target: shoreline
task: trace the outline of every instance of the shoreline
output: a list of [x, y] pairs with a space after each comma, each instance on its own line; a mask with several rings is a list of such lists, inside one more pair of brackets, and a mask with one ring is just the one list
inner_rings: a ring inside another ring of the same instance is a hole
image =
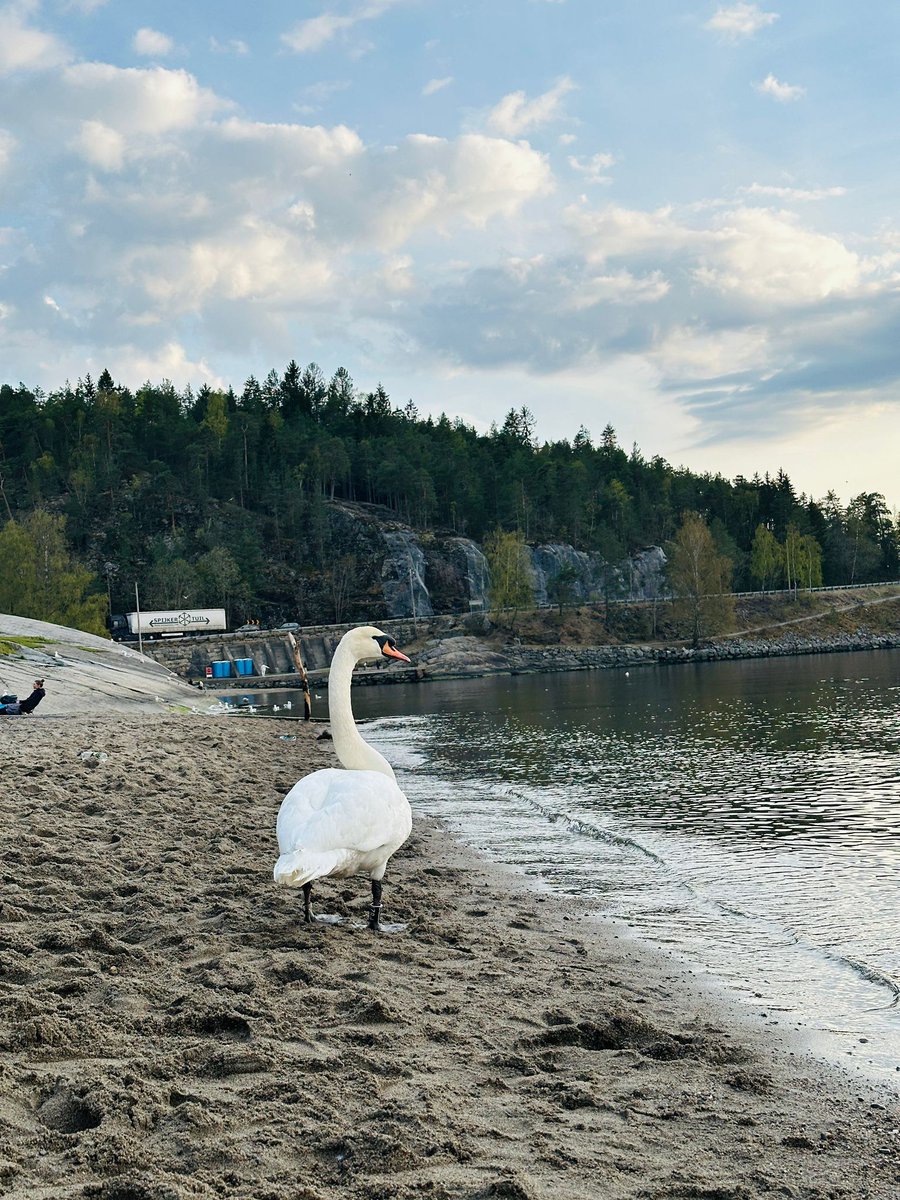
[[[684, 665], [700, 663], [858, 652], [900, 648], [900, 634], [861, 634], [806, 638], [791, 633], [779, 639], [737, 638], [705, 643], [699, 647], [634, 645], [583, 647], [576, 646], [514, 647], [501, 654], [493, 650], [490, 662], [467, 669], [457, 662], [452, 666], [418, 668], [416, 680], [422, 682], [490, 675], [540, 674], [597, 669], [624, 669], [661, 665]], [[398, 678], [371, 679], [370, 683], [413, 682]], [[451, 650], [452, 658], [458, 659], [460, 652]], [[391, 671], [376, 673], [383, 676], [394, 675]]]
[[[639, 668], [666, 665], [676, 666], [703, 663], [878, 651], [900, 648], [900, 634], [862, 634], [806, 638], [791, 633], [780, 639], [736, 638], [707, 643], [698, 648], [633, 644], [614, 646], [519, 646], [484, 649], [481, 639], [462, 637], [439, 642], [432, 652], [426, 651], [425, 665], [417, 665], [423, 656], [411, 651], [416, 657], [412, 668], [393, 667], [354, 672], [353, 687], [380, 686], [502, 676], [536, 675], [578, 671]], [[251, 690], [301, 690], [299, 676], [251, 676], [203, 680], [204, 691], [212, 693]], [[313, 688], [328, 688], [327, 671], [315, 673]]]
[[900, 1099], [891, 1091], [779, 1046], [733, 1014], [683, 968], [561, 900], [532, 890], [515, 874], [478, 858], [435, 821], [416, 816], [411, 839], [389, 864], [384, 890], [387, 919], [409, 922], [406, 933], [378, 939], [361, 927], [369, 901], [366, 880], [324, 881], [316, 890], [322, 908], [345, 916], [346, 925], [306, 929], [299, 922], [301, 896], [273, 886], [274, 820], [282, 795], [306, 771], [333, 764], [330, 747], [303, 724], [264, 718], [243, 722], [199, 715], [107, 714], [23, 722], [9, 730], [0, 827], [7, 873], [0, 896], [0, 1181], [7, 1196], [151, 1200], [372, 1197], [664, 1200], [746, 1200], [762, 1194], [890, 1200], [900, 1194]]

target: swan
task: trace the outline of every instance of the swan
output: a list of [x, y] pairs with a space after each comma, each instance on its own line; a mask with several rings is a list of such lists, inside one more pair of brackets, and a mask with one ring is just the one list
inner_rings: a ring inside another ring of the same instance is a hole
[[389, 857], [407, 840], [413, 824], [409, 802], [398, 786], [391, 766], [377, 751], [363, 740], [356, 726], [351, 707], [351, 678], [354, 667], [360, 661], [385, 657], [409, 663], [410, 659], [398, 650], [394, 641], [375, 626], [360, 626], [345, 633], [334, 652], [328, 682], [329, 713], [335, 752], [344, 769], [324, 768], [302, 778], [285, 796], [277, 816], [276, 831], [280, 855], [273, 870], [276, 884], [304, 889], [304, 923], [330, 920], [313, 916], [310, 899], [313, 881], [327, 876], [346, 877], [361, 873], [370, 876], [372, 896], [367, 928], [380, 932], [392, 932], [404, 927], [380, 924], [382, 881]]

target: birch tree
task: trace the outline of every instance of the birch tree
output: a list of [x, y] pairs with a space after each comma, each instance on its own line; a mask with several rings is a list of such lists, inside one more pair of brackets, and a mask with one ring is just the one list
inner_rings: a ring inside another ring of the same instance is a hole
[[756, 530], [751, 550], [750, 573], [762, 591], [775, 585], [783, 567], [783, 552], [780, 544], [767, 526], [760, 524]]
[[492, 611], [499, 616], [506, 612], [510, 614], [510, 625], [514, 624], [516, 614], [520, 608], [529, 607], [534, 604], [533, 582], [527, 546], [521, 533], [495, 529], [485, 541], [483, 549], [490, 571], [490, 599]]
[[672, 543], [668, 567], [669, 582], [675, 599], [675, 616], [688, 625], [692, 644], [696, 648], [703, 637], [727, 630], [733, 624], [734, 602], [731, 593], [732, 562], [726, 557], [718, 553], [711, 532], [703, 519], [697, 512], [686, 512]]

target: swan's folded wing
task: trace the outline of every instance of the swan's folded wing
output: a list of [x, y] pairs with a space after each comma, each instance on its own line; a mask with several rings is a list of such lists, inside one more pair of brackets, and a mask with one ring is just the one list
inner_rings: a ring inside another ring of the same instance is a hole
[[274, 881], [282, 886], [299, 887], [311, 881], [340, 871], [343, 866], [355, 858], [352, 853], [344, 850], [335, 850], [323, 852], [310, 852], [302, 849], [281, 853], [274, 867]]
[[327, 769], [311, 774], [299, 782], [284, 799], [278, 817], [276, 832], [281, 853], [302, 848], [318, 851], [349, 849], [368, 852], [407, 836], [409, 821], [409, 804], [396, 783], [378, 772]]

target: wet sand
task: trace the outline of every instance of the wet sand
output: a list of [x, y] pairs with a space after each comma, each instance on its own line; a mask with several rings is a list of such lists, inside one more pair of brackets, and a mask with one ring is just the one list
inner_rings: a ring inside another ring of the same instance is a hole
[[416, 819], [412, 838], [387, 868], [384, 919], [409, 922], [404, 934], [377, 936], [366, 930], [367, 880], [326, 881], [317, 887], [318, 908], [345, 916], [344, 925], [305, 928], [300, 894], [274, 888], [275, 818], [282, 795], [308, 770], [332, 764], [330, 743], [314, 741], [317, 730], [274, 720], [132, 714], [22, 718], [5, 724], [0, 823], [4, 871], [0, 897], [0, 1194], [16, 1198], [323, 1200], [327, 1197], [750, 1200], [761, 1197], [900, 1198], [900, 1104], [890, 1094], [763, 1043], [690, 988], [687, 975], [476, 858], [435, 823]]

